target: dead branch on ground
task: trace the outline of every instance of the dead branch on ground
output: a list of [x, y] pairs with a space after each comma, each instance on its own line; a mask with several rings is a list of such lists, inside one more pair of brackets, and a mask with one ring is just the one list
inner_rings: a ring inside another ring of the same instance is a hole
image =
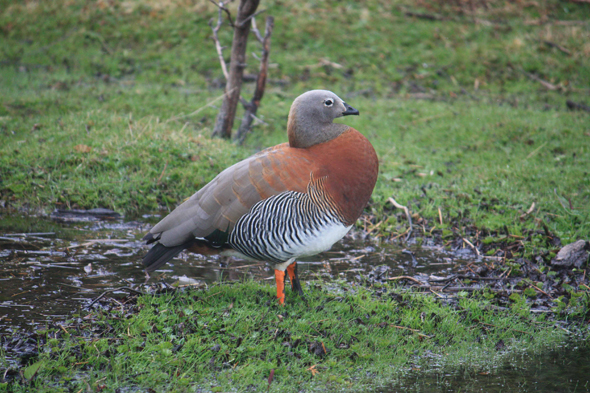
[[546, 81], [534, 74], [526, 72], [524, 72], [525, 75], [529, 77], [529, 78], [538, 82], [546, 88], [546, 89], [551, 90], [555, 90], [559, 89], [559, 86]]
[[549, 41], [544, 40], [543, 43], [548, 46], [557, 49], [563, 53], [569, 56], [571, 55], [571, 51], [563, 46], [559, 44]]

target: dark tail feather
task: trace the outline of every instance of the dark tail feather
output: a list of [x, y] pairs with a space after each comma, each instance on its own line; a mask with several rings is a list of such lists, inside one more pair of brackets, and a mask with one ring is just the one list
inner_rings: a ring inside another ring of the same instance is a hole
[[144, 237], [142, 240], [146, 241], [146, 244], [150, 244], [158, 240], [154, 237], [152, 233], [148, 232]]
[[151, 272], [157, 269], [166, 263], [170, 260], [175, 257], [186, 248], [190, 247], [193, 242], [192, 239], [190, 242], [186, 242], [177, 246], [169, 247], [164, 246], [160, 243], [155, 244], [148, 252], [143, 259], [143, 263], [147, 272]]

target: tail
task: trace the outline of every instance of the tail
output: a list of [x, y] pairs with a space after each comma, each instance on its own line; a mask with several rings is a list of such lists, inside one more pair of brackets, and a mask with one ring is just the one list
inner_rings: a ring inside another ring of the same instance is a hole
[[167, 247], [159, 243], [155, 244], [148, 252], [143, 259], [143, 263], [147, 272], [151, 272], [157, 269], [175, 257], [181, 252], [191, 246], [194, 240], [189, 241], [184, 243], [176, 246], [171, 247]]

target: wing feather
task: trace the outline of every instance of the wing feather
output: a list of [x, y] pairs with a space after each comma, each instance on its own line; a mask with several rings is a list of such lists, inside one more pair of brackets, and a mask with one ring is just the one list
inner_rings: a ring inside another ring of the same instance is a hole
[[163, 246], [170, 247], [181, 245], [194, 238], [204, 238], [217, 230], [231, 232], [239, 218], [248, 212], [253, 205], [262, 200], [285, 191], [305, 192], [311, 173], [315, 168], [304, 149], [294, 149], [283, 144], [265, 150], [226, 169], [152, 228], [150, 232]]

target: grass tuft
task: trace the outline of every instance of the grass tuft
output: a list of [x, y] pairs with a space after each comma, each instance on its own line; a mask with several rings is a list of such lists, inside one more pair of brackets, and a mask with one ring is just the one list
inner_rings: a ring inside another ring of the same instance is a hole
[[524, 302], [516, 302], [506, 311], [498, 312], [483, 293], [472, 296], [463, 293], [452, 303], [421, 293], [388, 286], [366, 288], [346, 283], [312, 283], [306, 288], [308, 304], [289, 291], [285, 308], [276, 304], [270, 286], [249, 282], [215, 285], [206, 290], [175, 291], [167, 294], [142, 296], [124, 301], [125, 305], [77, 316], [59, 329], [39, 332], [44, 349], [35, 363], [42, 362], [36, 377], [28, 385], [14, 384], [14, 391], [33, 389], [77, 390], [89, 386], [114, 391], [118, 388], [147, 388], [158, 386], [159, 391], [177, 391], [201, 389], [214, 391], [243, 390], [265, 391], [271, 370], [275, 372], [270, 391], [323, 388], [350, 391], [382, 386], [413, 371], [436, 372], [449, 369], [463, 369], [466, 373], [493, 372], [507, 359], [520, 356], [525, 350], [530, 354], [547, 349], [564, 339], [566, 333], [541, 316], [530, 315]]

